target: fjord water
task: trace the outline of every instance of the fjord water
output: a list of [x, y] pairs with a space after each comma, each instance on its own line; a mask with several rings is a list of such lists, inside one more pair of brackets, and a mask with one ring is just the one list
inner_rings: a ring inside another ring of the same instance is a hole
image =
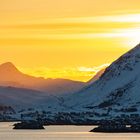
[[87, 132], [93, 128], [93, 126], [46, 126], [46, 129], [44, 130], [13, 130], [13, 123], [2, 122], [1, 124], [0, 122], [0, 140], [139, 140], [140, 138], [140, 133], [135, 133], [137, 134], [132, 133], [126, 134], [127, 133], [119, 134], [113, 133], [108, 134], [104, 133], [93, 133]]

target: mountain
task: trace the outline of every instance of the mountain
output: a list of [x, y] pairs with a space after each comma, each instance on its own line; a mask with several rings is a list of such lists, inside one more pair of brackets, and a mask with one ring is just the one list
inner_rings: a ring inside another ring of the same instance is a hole
[[28, 75], [21, 72], [10, 62], [6, 62], [8, 63], [1, 64], [0, 67], [0, 85], [3, 86], [9, 86], [21, 88], [25, 88], [42, 91], [42, 92], [46, 92], [50, 94], [57, 95], [62, 94], [66, 94], [71, 92], [75, 92], [82, 88], [85, 84], [85, 83], [77, 81], [75, 81], [64, 79], [51, 79], [39, 78]]
[[43, 93], [42, 92], [28, 89], [21, 88], [7, 87], [2, 87], [1, 85], [0, 90], [0, 105], [5, 105], [15, 107], [31, 107], [29, 106], [33, 105], [37, 102], [39, 102], [39, 100], [43, 98], [42, 96], [46, 97], [48, 96]]
[[[61, 107], [60, 104], [60, 100], [59, 98], [55, 96], [49, 95], [46, 93], [34, 90], [21, 88], [9, 87], [4, 87], [0, 86], [0, 106], [9, 106], [16, 110], [16, 114], [17, 112], [17, 111], [22, 109], [26, 110], [30, 108], [37, 110], [40, 109], [38, 110], [56, 111], [58, 106]], [[53, 106], [53, 108], [50, 107]]]
[[66, 99], [65, 100], [65, 105], [66, 105], [74, 109], [76, 109], [80, 111], [90, 111], [94, 112], [95, 111], [99, 113], [107, 112], [108, 110], [112, 110], [110, 111], [112, 115], [123, 114], [123, 113], [127, 114], [136, 113], [140, 113], [140, 45], [139, 43], [136, 47], [120, 57], [107, 68], [106, 69], [102, 76], [96, 81], [87, 86], [78, 92], [70, 96]]
[[102, 69], [96, 73], [96, 75], [91, 79], [87, 82], [87, 84], [91, 84], [100, 78], [105, 71], [106, 68], [105, 68], [103, 69]]
[[[48, 112], [48, 120], [53, 116], [53, 121], [57, 119], [60, 123], [61, 121], [58, 119], [63, 119], [63, 121], [69, 120], [77, 122], [77, 119], [81, 124], [84, 120], [86, 123], [90, 120], [95, 120], [100, 118], [104, 119], [107, 117], [112, 116], [131, 115], [140, 114], [140, 43], [136, 47], [131, 50], [120, 57], [109, 66], [105, 70], [101, 75], [98, 80], [92, 81], [77, 92], [63, 96], [57, 97], [48, 95], [48, 93], [32, 90], [22, 88], [4, 87], [0, 87], [0, 102], [2, 105], [14, 107], [14, 109], [17, 107], [22, 106], [22, 108], [26, 108], [32, 107], [36, 110], [40, 109], [41, 110], [50, 111], [50, 115]], [[36, 78], [23, 74], [16, 69], [13, 65], [9, 64], [5, 67], [3, 63], [0, 68], [1, 69], [0, 73], [4, 73], [7, 69], [11, 68], [10, 73], [13, 71], [18, 75], [20, 79], [19, 84], [20, 86], [23, 76], [26, 80], [27, 76], [31, 80], [33, 78], [35, 82], [36, 79], [47, 80], [42, 78]], [[15, 81], [11, 77], [15, 77], [12, 75], [10, 78], [12, 79], [10, 82], [13, 81], [18, 83], [18, 79]], [[5, 84], [9, 80], [8, 76]], [[2, 79], [3, 79], [7, 76], [3, 76]], [[3, 68], [4, 72], [1, 72]], [[6, 75], [8, 75], [8, 69]], [[46, 82], [45, 85], [46, 87]]]

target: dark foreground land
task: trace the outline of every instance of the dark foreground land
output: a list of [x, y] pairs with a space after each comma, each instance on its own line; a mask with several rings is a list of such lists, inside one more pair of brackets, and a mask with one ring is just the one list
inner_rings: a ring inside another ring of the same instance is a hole
[[43, 124], [36, 121], [31, 121], [29, 122], [23, 122], [14, 124], [14, 128], [12, 129], [45, 129], [43, 126]]
[[101, 125], [91, 130], [90, 132], [95, 132], [110, 133], [140, 133], [140, 125]]

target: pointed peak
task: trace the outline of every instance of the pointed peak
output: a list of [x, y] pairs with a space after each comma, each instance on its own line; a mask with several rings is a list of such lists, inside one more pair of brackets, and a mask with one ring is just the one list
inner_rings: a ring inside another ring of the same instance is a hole
[[5, 63], [4, 63], [0, 65], [0, 69], [11, 70], [16, 70], [17, 72], [17, 70], [16, 66], [12, 63], [11, 62], [7, 62]]
[[11, 62], [6, 62], [2, 64], [1, 63], [0, 67], [3, 66], [11, 67], [15, 67], [15, 65]]

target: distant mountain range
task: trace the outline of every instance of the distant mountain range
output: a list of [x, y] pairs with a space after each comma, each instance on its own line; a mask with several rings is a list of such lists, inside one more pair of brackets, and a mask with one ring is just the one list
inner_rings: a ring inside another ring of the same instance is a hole
[[36, 90], [43, 92], [46, 92], [51, 95], [55, 95], [71, 93], [75, 92], [82, 88], [85, 84], [84, 82], [75, 81], [64, 79], [52, 79], [48, 78], [48, 79], [43, 78], [39, 78], [28, 75], [21, 72], [10, 62], [8, 62], [1, 65], [0, 66], [0, 86], [9, 86], [13, 87], [24, 88]]
[[[15, 116], [22, 114], [26, 114], [36, 112], [36, 110], [43, 110], [47, 111], [47, 118], [51, 122], [69, 122], [77, 122], [82, 124], [83, 122], [87, 123], [91, 122], [95, 120], [124, 115], [135, 115], [140, 114], [140, 43], [135, 48], [123, 55], [115, 61], [108, 67], [100, 71], [96, 76], [86, 83], [78, 82], [69, 80], [61, 79], [50, 79], [38, 78], [27, 75], [22, 73], [11, 63], [5, 63], [0, 66], [0, 106], [3, 110], [4, 107], [6, 111], [13, 109], [18, 112]], [[34, 110], [29, 109], [33, 108]]]
[[[88, 83], [81, 82], [64, 79], [47, 79], [34, 77], [23, 73], [18, 70], [11, 62], [6, 62], [8, 63], [1, 64], [0, 67], [0, 105], [7, 106], [11, 106], [17, 109], [33, 107], [36, 108], [41, 108], [45, 110], [56, 111], [63, 108], [60, 104], [64, 103], [63, 102], [63, 98], [64, 98], [86, 86]], [[95, 80], [93, 77], [92, 81], [96, 81], [97, 77], [101, 75], [98, 73], [96, 77], [95, 75]]]

